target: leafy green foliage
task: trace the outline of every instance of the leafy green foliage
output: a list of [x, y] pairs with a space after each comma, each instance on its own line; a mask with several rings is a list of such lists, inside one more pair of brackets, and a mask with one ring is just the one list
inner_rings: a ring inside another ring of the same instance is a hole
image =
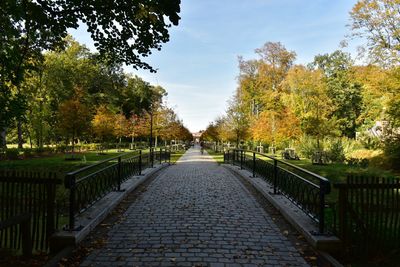
[[[119, 67], [123, 62], [136, 68], [143, 68], [155, 71], [152, 67], [143, 61], [143, 57], [150, 55], [153, 49], [161, 50], [161, 44], [169, 40], [168, 28], [173, 24], [177, 25], [179, 21], [180, 0], [162, 1], [138, 1], [128, 0], [113, 2], [103, 0], [97, 1], [70, 1], [66, 0], [54, 1], [47, 0], [43, 1], [22, 1], [5, 0], [0, 2], [0, 23], [1, 27], [0, 44], [0, 105], [4, 108], [0, 109], [0, 129], [6, 129], [14, 119], [20, 124], [27, 106], [19, 100], [25, 99], [25, 95], [21, 94], [20, 86], [28, 71], [34, 71], [43, 60], [43, 51], [53, 51], [64, 46], [68, 28], [78, 28], [80, 22], [86, 24], [88, 30], [99, 53], [97, 57], [107, 67], [102, 69], [108, 71]], [[64, 76], [59, 71], [56, 76], [64, 83], [53, 84], [55, 88], [66, 86], [72, 88], [77, 85], [85, 88], [85, 84], [76, 81], [80, 76], [73, 72], [64, 71]], [[71, 69], [85, 72], [99, 82], [103, 80], [89, 68], [82, 68], [78, 65]], [[60, 94], [53, 95], [57, 106], [68, 97], [68, 91], [59, 90]], [[64, 70], [67, 68], [55, 69], [53, 71]], [[51, 65], [54, 61], [48, 61]]]

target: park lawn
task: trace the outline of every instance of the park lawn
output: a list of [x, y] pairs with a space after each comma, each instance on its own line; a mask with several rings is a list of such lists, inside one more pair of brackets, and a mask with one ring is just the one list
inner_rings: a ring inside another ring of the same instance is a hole
[[[348, 175], [351, 174], [358, 176], [379, 177], [395, 177], [399, 178], [400, 176], [399, 174], [389, 170], [371, 166], [364, 168], [358, 166], [354, 166], [348, 165], [344, 163], [331, 163], [324, 165], [315, 165], [311, 163], [311, 160], [303, 158], [299, 160], [283, 160], [279, 155], [275, 158], [287, 162], [317, 174], [326, 178], [330, 181], [332, 185], [332, 191], [327, 197], [327, 202], [336, 202], [338, 196], [338, 192], [333, 185], [336, 183], [344, 183]], [[269, 158], [259, 155], [256, 156], [273, 164], [273, 161]], [[247, 151], [247, 155], [252, 156], [252, 153], [248, 152]], [[219, 153], [221, 156], [223, 161], [223, 154]], [[272, 154], [267, 156], [273, 157]], [[210, 154], [213, 154], [212, 150]], [[214, 154], [218, 154], [214, 152]]]
[[[104, 153], [104, 155], [99, 155], [97, 151], [90, 151], [82, 153], [76, 153], [76, 156], [80, 158], [80, 160], [65, 160], [66, 156], [65, 154], [58, 154], [45, 156], [41, 157], [24, 159], [16, 160], [6, 160], [0, 161], [0, 170], [10, 170], [34, 172], [39, 172], [44, 173], [53, 172], [57, 174], [60, 178], [64, 176], [65, 173], [79, 169], [83, 167], [91, 165], [107, 159], [121, 155], [128, 156], [133, 154], [133, 151], [118, 152], [115, 148]], [[144, 150], [143, 152], [149, 152], [145, 150]]]
[[349, 174], [360, 176], [390, 177], [394, 177], [398, 176], [392, 171], [379, 168], [371, 166], [364, 168], [358, 166], [354, 166], [348, 165], [344, 163], [332, 163], [324, 165], [313, 165], [309, 159], [302, 159], [300, 160], [290, 160], [286, 162], [288, 162], [305, 169], [318, 174], [329, 179], [333, 183], [345, 182], [346, 178]]

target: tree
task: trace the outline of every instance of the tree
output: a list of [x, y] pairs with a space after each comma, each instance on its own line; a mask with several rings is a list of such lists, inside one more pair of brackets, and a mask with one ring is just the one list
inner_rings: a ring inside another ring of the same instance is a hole
[[324, 73], [326, 78], [328, 95], [332, 101], [332, 105], [335, 107], [331, 116], [336, 117], [342, 134], [350, 138], [355, 138], [357, 128], [361, 123], [359, 119], [362, 109], [362, 85], [352, 79], [353, 63], [349, 54], [338, 50], [331, 54], [319, 55], [316, 56], [311, 66], [321, 69]]
[[114, 133], [115, 121], [115, 117], [113, 113], [114, 112], [111, 112], [109, 108], [104, 105], [100, 105], [102, 106], [99, 106], [92, 120], [92, 124], [93, 130], [97, 137], [102, 141], [103, 141], [111, 139]]
[[203, 131], [203, 135], [202, 133], [203, 140], [210, 141], [217, 141], [221, 140], [221, 139], [218, 133], [218, 124], [215, 122], [213, 122], [209, 124], [206, 129], [204, 133]]
[[385, 120], [386, 115], [384, 111], [388, 109], [390, 100], [397, 94], [396, 88], [399, 88], [399, 81], [397, 81], [395, 71], [384, 69], [376, 65], [369, 65], [365, 66], [355, 66], [351, 74], [351, 79], [362, 85], [362, 108], [359, 120], [362, 124], [363, 129], [368, 129], [375, 125], [376, 121], [380, 121]]
[[234, 135], [234, 137], [236, 142], [236, 146], [238, 147], [241, 141], [246, 138], [248, 134], [249, 124], [248, 114], [246, 114], [243, 108], [243, 104], [242, 106], [239, 99], [236, 95], [234, 98], [229, 101], [227, 113], [226, 122], [228, 126], [231, 130]]
[[72, 154], [74, 151], [74, 147], [76, 139], [80, 137], [81, 134], [89, 128], [90, 116], [89, 109], [85, 105], [80, 102], [80, 95], [78, 94], [74, 96], [74, 98], [66, 101], [62, 103], [59, 107], [59, 121], [58, 128], [61, 133], [66, 137], [66, 140], [71, 140], [72, 144]]
[[115, 104], [122, 107], [123, 114], [128, 117], [133, 114], [140, 115], [143, 111], [147, 111], [149, 110], [153, 100], [153, 98], [158, 98], [153, 95], [159, 94], [151, 88], [153, 87], [147, 82], [137, 76], [128, 76], [126, 80], [126, 86], [123, 86], [116, 94], [118, 99]]
[[332, 104], [332, 100], [329, 98], [323, 72], [320, 70], [310, 70], [300, 65], [294, 67], [289, 71], [284, 84], [286, 93], [284, 99], [285, 104], [294, 112], [299, 119], [301, 128], [304, 133], [313, 136], [317, 139], [317, 145], [320, 149], [320, 140], [326, 136], [338, 134], [335, 118], [330, 117], [334, 108]]
[[298, 118], [291, 112], [289, 108], [285, 108], [279, 113], [271, 110], [267, 110], [262, 112], [259, 117], [254, 123], [251, 128], [252, 134], [253, 139], [264, 142], [270, 144], [286, 144], [291, 140], [297, 139], [301, 134], [300, 123]]
[[114, 115], [114, 133], [113, 131], [114, 136], [118, 138], [119, 139], [119, 143], [121, 143], [121, 141], [122, 137], [126, 137], [130, 135], [129, 121], [126, 118], [122, 113], [120, 113]]
[[67, 0], [53, 1], [48, 0], [40, 1], [30, 1], [24, 0], [18, 1], [6, 0], [0, 2], [0, 105], [5, 108], [0, 110], [0, 129], [5, 129], [13, 119], [20, 116], [20, 110], [24, 108], [24, 103], [17, 100], [22, 99], [19, 86], [23, 80], [26, 71], [34, 67], [31, 62], [41, 59], [43, 50], [53, 50], [63, 45], [63, 38], [67, 36], [67, 28], [78, 28], [78, 22], [85, 23], [101, 58], [108, 64], [120, 64], [125, 63], [136, 68], [144, 68], [153, 71], [155, 70], [141, 59], [152, 53], [152, 49], [161, 49], [161, 44], [169, 40], [168, 28], [170, 27], [170, 22], [175, 25], [179, 23], [180, 0], [162, 1], [129, 0], [112, 2], [104, 0], [94, 1], [71, 1]]
[[400, 23], [399, 0], [359, 0], [354, 6], [350, 13], [351, 21], [351, 27], [354, 36], [366, 38], [367, 42], [366, 47], [370, 56], [369, 60], [375, 63], [379, 63], [384, 66], [391, 66], [400, 63], [399, 59], [400, 53], [400, 33], [399, 29]]

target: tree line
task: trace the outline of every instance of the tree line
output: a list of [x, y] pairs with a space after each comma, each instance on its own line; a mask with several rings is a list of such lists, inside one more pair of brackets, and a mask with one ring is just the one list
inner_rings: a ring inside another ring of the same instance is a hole
[[67, 144], [77, 142], [128, 142], [138, 138], [146, 141], [150, 134], [150, 121], [153, 120], [153, 135], [156, 140], [191, 140], [191, 134], [178, 117], [172, 108], [168, 107], [165, 102], [166, 92], [164, 88], [152, 85], [139, 77], [124, 73], [121, 64], [110, 64], [94, 53], [68, 36], [65, 40], [65, 48], [43, 53], [43, 60], [38, 60], [30, 63], [32, 67], [24, 72], [24, 77], [19, 86], [11, 91], [18, 100], [12, 110], [17, 111], [4, 129], [7, 134], [3, 134], [2, 146], [6, 146], [7, 142], [16, 143], [21, 148], [24, 143], [29, 143], [31, 147], [43, 148], [44, 144]]
[[316, 150], [323, 150], [322, 140], [329, 138], [366, 139], [364, 143], [367, 147], [375, 137], [368, 134], [367, 130], [382, 121], [382, 136], [375, 143], [386, 151], [389, 156], [393, 157], [393, 163], [400, 158], [400, 44], [399, 31], [392, 27], [400, 24], [399, 1], [379, 0], [360, 0], [353, 8], [350, 14], [352, 22], [351, 29], [354, 36], [363, 36], [367, 42], [360, 50], [366, 64], [356, 64], [350, 54], [340, 50], [325, 54], [315, 56], [313, 61], [308, 64], [295, 64], [296, 53], [287, 49], [281, 42], [268, 42], [263, 46], [255, 50], [258, 58], [246, 60], [239, 56], [239, 67], [238, 84], [235, 94], [229, 102], [226, 114], [210, 124], [203, 137], [210, 140], [240, 143], [249, 142], [254, 146], [260, 142], [273, 147], [284, 148], [296, 143], [312, 139]]
[[[20, 148], [26, 139], [40, 147], [45, 143], [78, 138], [82, 140], [101, 139], [107, 139], [112, 135], [98, 128], [93, 120], [105, 114], [123, 114], [128, 121], [132, 115], [143, 115], [143, 111], [162, 109], [167, 110], [165, 105], [157, 105], [165, 94], [165, 90], [151, 85], [137, 77], [128, 76], [121, 71], [121, 67], [124, 63], [135, 68], [143, 68], [155, 72], [154, 68], [143, 60], [155, 50], [161, 50], [162, 44], [169, 41], [169, 27], [179, 24], [180, 0], [164, 1], [125, 0], [116, 2], [104, 1], [97, 1], [90, 3], [86, 1], [46, 1], [5, 0], [0, 2], [0, 147], [5, 148], [8, 138], [12, 140], [15, 135]], [[97, 53], [91, 53], [67, 36], [69, 29], [75, 29], [84, 24], [96, 48]], [[115, 130], [113, 135], [122, 136], [121, 131]], [[122, 115], [112, 121], [118, 120], [122, 123]], [[177, 118], [175, 122], [182, 125]]]

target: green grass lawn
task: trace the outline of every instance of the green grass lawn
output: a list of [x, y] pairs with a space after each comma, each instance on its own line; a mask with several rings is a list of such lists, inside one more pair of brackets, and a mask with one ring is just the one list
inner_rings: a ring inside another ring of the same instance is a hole
[[177, 162], [186, 151], [174, 151], [176, 152], [171, 152], [171, 164], [173, 164]]
[[208, 149], [206, 150], [209, 155], [212, 156], [215, 161], [219, 164], [223, 163], [224, 161], [224, 157], [222, 153], [217, 153], [212, 150], [212, 149]]
[[[79, 169], [119, 155], [126, 157], [133, 155], [138, 152], [127, 150], [123, 152], [119, 152], [115, 149], [110, 149], [103, 154], [99, 155], [97, 151], [91, 151], [80, 153], [76, 153], [76, 157], [80, 160], [66, 160], [66, 157], [70, 157], [70, 155], [60, 154], [50, 155], [25, 159], [15, 160], [6, 160], [0, 161], [0, 170], [13, 170], [22, 171], [45, 172], [43, 173], [51, 172], [55, 172], [58, 176], [63, 177], [65, 173]], [[148, 150], [143, 150], [142, 153], [148, 152]]]
[[[315, 165], [311, 163], [311, 160], [303, 158], [299, 160], [284, 160], [279, 156], [276, 158], [307, 170], [324, 177], [328, 179], [332, 184], [332, 191], [327, 197], [327, 201], [331, 202], [335, 202], [337, 200], [338, 194], [337, 190], [333, 186], [333, 184], [338, 183], [345, 182], [348, 175], [351, 174], [359, 176], [390, 177], [400, 177], [398, 173], [393, 172], [393, 171], [371, 166], [364, 168], [358, 166], [354, 166], [348, 165], [344, 163], [332, 163], [324, 165]], [[223, 162], [223, 153], [216, 153], [211, 150], [206, 151], [211, 155], [219, 162]], [[270, 159], [259, 155], [256, 157], [269, 161], [272, 165], [273, 161]], [[283, 163], [278, 165], [284, 167]], [[247, 154], [251, 156], [252, 152]], [[273, 156], [272, 154], [267, 156]]]

